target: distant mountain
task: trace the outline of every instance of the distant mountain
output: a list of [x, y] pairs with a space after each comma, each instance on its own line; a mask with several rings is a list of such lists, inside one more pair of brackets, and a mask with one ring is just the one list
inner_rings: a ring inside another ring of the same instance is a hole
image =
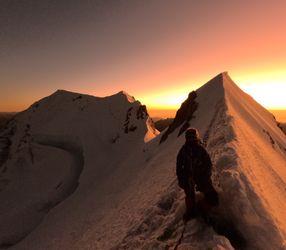
[[271, 113], [275, 116], [277, 121], [282, 123], [286, 123], [286, 110], [270, 110]]
[[[61, 90], [33, 104], [29, 109], [16, 115], [0, 133], [0, 247], [17, 249], [173, 249], [177, 244], [179, 249], [270, 249], [283, 249], [286, 235], [285, 195], [286, 181], [286, 137], [278, 126], [272, 114], [257, 103], [231, 80], [227, 73], [221, 73], [196, 91], [192, 91], [177, 112], [173, 121], [159, 134], [148, 114], [146, 107], [124, 92], [102, 98], [69, 92]], [[184, 208], [184, 194], [178, 187], [175, 174], [176, 156], [184, 141], [184, 131], [190, 126], [198, 128], [203, 142], [210, 154], [213, 164], [213, 181], [220, 197], [220, 205], [216, 210], [219, 219], [215, 222], [221, 227], [207, 225], [200, 220], [192, 220], [184, 226], [182, 219]]]
[[158, 119], [158, 120], [154, 122], [155, 126], [156, 129], [161, 132], [162, 131], [165, 129], [173, 122], [174, 118], [161, 118], [163, 119]]

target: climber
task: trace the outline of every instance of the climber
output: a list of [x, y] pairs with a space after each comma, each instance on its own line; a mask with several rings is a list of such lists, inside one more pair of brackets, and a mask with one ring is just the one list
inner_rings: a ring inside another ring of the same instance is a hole
[[199, 208], [196, 203], [195, 190], [199, 191], [203, 193], [205, 202], [210, 208], [218, 205], [218, 195], [216, 191], [213, 186], [211, 178], [212, 170], [212, 163], [209, 154], [203, 146], [199, 137], [198, 129], [192, 128], [188, 128], [185, 134], [185, 143], [180, 150], [177, 157], [176, 173], [177, 175], [179, 185], [185, 192], [186, 213], [184, 215], [184, 220], [186, 221], [196, 216]]

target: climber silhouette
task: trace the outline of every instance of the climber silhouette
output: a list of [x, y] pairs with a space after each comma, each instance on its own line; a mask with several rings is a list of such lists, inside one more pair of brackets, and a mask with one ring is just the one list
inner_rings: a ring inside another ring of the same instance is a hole
[[181, 148], [178, 154], [177, 159], [176, 172], [179, 186], [184, 190], [185, 194], [186, 212], [184, 215], [184, 220], [186, 221], [190, 219], [195, 217], [198, 213], [199, 208], [196, 203], [195, 190], [199, 191], [204, 194], [204, 207], [208, 207], [210, 208], [218, 205], [218, 195], [216, 191], [213, 186], [211, 178], [212, 170], [212, 163], [209, 154], [203, 146], [200, 139], [197, 129], [193, 128], [188, 128], [185, 133], [185, 144]]

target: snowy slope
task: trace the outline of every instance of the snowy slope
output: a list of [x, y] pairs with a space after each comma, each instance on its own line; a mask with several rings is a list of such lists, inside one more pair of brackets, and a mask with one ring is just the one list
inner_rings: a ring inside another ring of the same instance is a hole
[[[120, 191], [113, 188], [118, 183], [126, 184], [132, 176], [133, 169], [129, 169], [130, 175], [123, 176], [107, 186], [105, 184], [111, 173], [115, 174], [121, 171], [120, 164], [130, 157], [129, 153], [143, 149], [145, 142], [156, 135], [157, 131], [153, 129], [152, 122], [146, 112], [146, 108], [125, 93], [121, 92], [110, 97], [100, 98], [63, 91], [58, 91], [52, 95], [34, 104], [27, 110], [17, 115], [7, 126], [1, 135], [1, 149], [2, 155], [0, 205], [0, 241], [2, 246], [8, 246], [15, 243], [37, 227], [51, 208], [71, 195], [78, 186], [78, 192], [74, 195], [74, 199], [66, 201], [56, 220], [59, 224], [64, 221], [58, 229], [62, 230], [65, 226], [70, 228], [71, 224], [65, 224], [65, 219], [74, 218], [75, 228], [84, 224], [80, 215], [83, 211], [88, 214], [96, 207], [104, 206], [111, 192]], [[82, 207], [78, 210], [79, 203]], [[88, 192], [92, 195], [87, 197]]]
[[[211, 155], [215, 170], [213, 178], [220, 193], [221, 205], [218, 211], [222, 217], [232, 224], [245, 240], [248, 248], [269, 249], [281, 249], [285, 247], [286, 213], [285, 207], [286, 201], [285, 197], [286, 179], [286, 137], [278, 127], [273, 115], [256, 102], [239, 88], [230, 78], [227, 73], [221, 73], [198, 90], [188, 102], [189, 107], [181, 107], [187, 115], [181, 115], [177, 114], [177, 118], [184, 117], [184, 119], [177, 119], [178, 127], [172, 136], [179, 134], [186, 124], [199, 128], [205, 143]], [[186, 120], [190, 113], [192, 113], [191, 118]]]
[[[286, 158], [286, 138], [279, 128], [272, 114], [258, 104], [249, 96], [237, 87], [225, 72], [217, 76], [195, 92], [191, 92], [188, 98], [178, 111], [173, 123], [159, 137], [153, 140], [160, 142], [159, 161], [165, 161], [168, 166], [161, 171], [166, 171], [169, 166], [174, 168], [175, 164], [174, 160], [178, 151], [184, 140], [181, 135], [188, 126], [192, 126], [198, 128], [211, 155], [214, 166], [213, 180], [220, 195], [221, 204], [217, 210], [218, 226], [219, 233], [226, 235], [236, 248], [259, 249], [285, 249], [285, 198]], [[134, 244], [135, 247], [150, 246], [150, 242], [145, 240], [151, 238], [156, 239], [152, 234], [157, 235], [164, 227], [173, 233], [166, 241], [168, 246], [172, 246], [173, 241], [182, 230], [182, 226], [176, 220], [180, 214], [177, 202], [183, 198], [175, 192], [175, 187], [170, 186], [166, 194], [167, 199], [172, 205], [169, 212], [169, 217], [164, 217], [163, 222], [160, 212], [155, 213], [145, 219], [138, 229], [136, 226], [134, 232], [124, 240], [123, 248]], [[190, 232], [187, 232], [179, 248], [198, 247], [204, 249], [221, 246], [230, 247], [223, 237], [220, 242], [214, 242], [219, 236], [207, 231], [205, 225], [200, 224], [195, 226], [190, 226]], [[155, 226], [148, 221], [156, 221], [161, 226]], [[159, 244], [160, 247], [165, 248], [164, 244]], [[158, 247], [156, 240], [153, 246]], [[172, 189], [175, 194], [170, 194]]]
[[269, 245], [268, 249], [272, 248], [277, 249], [281, 248], [282, 240], [285, 245], [286, 231], [286, 212], [285, 208], [286, 200], [286, 196], [285, 192], [286, 186], [286, 137], [278, 127], [275, 119], [271, 113], [255, 102], [252, 98], [241, 91], [231, 80], [226, 73], [223, 78], [226, 91], [226, 99], [229, 115], [233, 117], [233, 122], [232, 126], [236, 136], [236, 140], [234, 144], [236, 153], [238, 157], [237, 162], [241, 177], [237, 179], [243, 182], [242, 189], [250, 203], [248, 208], [241, 209], [233, 213], [242, 212], [246, 224], [251, 225], [249, 233], [250, 237], [260, 234], [258, 246], [265, 247]]
[[[0, 243], [3, 248], [20, 241], [11, 248], [16, 249], [172, 249], [178, 244], [178, 249], [234, 249], [231, 247], [251, 249], [283, 249], [285, 242], [286, 218], [285, 214], [286, 162], [286, 137], [278, 127], [272, 115], [236, 86], [226, 73], [222, 73], [197, 90], [192, 92], [178, 111], [172, 124], [158, 136], [144, 106], [124, 92], [108, 97], [100, 98], [63, 91], [58, 91], [52, 95], [34, 104], [27, 110], [19, 114], [7, 126], [0, 139], [1, 148], [0, 185]], [[184, 208], [184, 195], [177, 185], [175, 174], [175, 164], [177, 152], [184, 142], [183, 132], [189, 125], [199, 129], [203, 140], [209, 151], [214, 165], [213, 181], [220, 195], [220, 205], [215, 212], [218, 226], [206, 225], [201, 219], [193, 220], [186, 225], [183, 237], [179, 240], [184, 227], [181, 219]]]

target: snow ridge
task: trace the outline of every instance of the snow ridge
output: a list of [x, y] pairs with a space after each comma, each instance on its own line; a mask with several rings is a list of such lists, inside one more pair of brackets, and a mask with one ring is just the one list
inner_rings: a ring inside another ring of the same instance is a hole
[[[216, 218], [212, 225], [215, 231], [201, 234], [197, 240], [193, 230], [203, 227], [210, 229], [201, 222], [197, 222], [196, 226], [187, 226], [186, 231], [178, 249], [186, 247], [200, 247], [205, 248], [216, 245], [223, 244], [226, 249], [236, 248], [257, 249], [282, 249], [284, 245], [283, 227], [275, 219], [265, 203], [263, 195], [259, 194], [257, 185], [245, 170], [246, 160], [240, 149], [253, 142], [240, 139], [240, 130], [239, 121], [247, 121], [259, 118], [260, 131], [267, 131], [267, 138], [261, 138], [275, 150], [274, 156], [285, 153], [281, 150], [283, 146], [280, 138], [285, 138], [277, 129], [276, 123], [271, 114], [238, 88], [226, 72], [220, 74], [196, 91], [197, 109], [192, 114], [192, 118], [187, 120], [189, 126], [198, 127], [202, 134], [204, 143], [211, 155], [214, 166], [213, 181], [220, 194], [220, 206], [215, 210]], [[119, 247], [123, 249], [131, 249], [135, 247], [157, 248], [174, 247], [182, 230], [180, 223], [182, 208], [177, 193], [175, 183], [164, 194], [168, 199], [168, 210], [160, 211], [157, 204], [152, 211], [142, 216], [142, 224], [136, 225], [127, 235]], [[168, 138], [169, 145], [164, 146], [177, 145], [174, 141], [184, 127], [181, 117], [187, 118], [185, 105], [190, 103], [189, 97], [177, 113], [174, 121], [161, 137], [161, 142]], [[201, 246], [195, 244], [203, 244], [199, 239], [208, 237], [213, 238], [216, 234], [226, 236], [222, 239], [224, 243], [210, 241]], [[282, 180], [286, 175], [277, 175], [276, 171], [269, 166], [270, 173], [274, 176], [277, 184], [278, 177], [281, 181], [277, 188], [285, 186]], [[255, 107], [250, 117], [246, 116], [249, 112], [248, 105]], [[242, 107], [234, 109], [234, 102], [238, 102]], [[285, 159], [280, 159], [280, 164], [285, 164]], [[250, 126], [251, 130], [256, 131], [257, 127]], [[251, 165], [260, 168], [255, 161]], [[281, 189], [280, 197], [285, 196]], [[243, 113], [244, 117], [240, 117], [239, 113]], [[279, 215], [280, 221], [284, 215]], [[182, 138], [178, 137], [179, 141], [182, 142]], [[232, 247], [226, 239], [230, 240]], [[245, 130], [249, 128], [242, 126]], [[272, 138], [269, 143], [268, 138]], [[258, 152], [253, 152], [255, 156]]]
[[[161, 249], [171, 248], [182, 249], [281, 249], [285, 248], [286, 214], [285, 215], [286, 161], [286, 136], [278, 127], [272, 115], [236, 86], [225, 71], [215, 77], [200, 88], [192, 92], [178, 111], [171, 126], [158, 136], [145, 106], [124, 92], [102, 98], [59, 90], [52, 95], [43, 99], [15, 117], [1, 134], [0, 142], [2, 162], [0, 178], [0, 212], [0, 240], [4, 248], [22, 239], [13, 249]], [[210, 153], [214, 168], [212, 178], [220, 197], [220, 204], [213, 212], [212, 219], [207, 223], [199, 218], [183, 225], [182, 216], [184, 209], [184, 194], [178, 187], [175, 174], [175, 164], [177, 152], [184, 142], [183, 132], [189, 125], [199, 129], [204, 144]]]
[[[6, 216], [0, 216], [0, 247], [7, 247], [13, 245], [29, 235], [38, 227], [50, 210], [74, 194], [79, 185], [80, 177], [85, 165], [87, 165], [87, 172], [91, 172], [89, 177], [90, 181], [108, 173], [109, 151], [115, 157], [115, 161], [123, 161], [126, 153], [144, 145], [144, 140], [150, 140], [158, 133], [154, 128], [145, 106], [131, 98], [127, 93], [121, 92], [109, 97], [100, 98], [62, 90], [58, 90], [51, 95], [33, 104], [29, 109], [16, 115], [14, 119], [1, 131], [0, 142], [1, 153], [0, 158], [1, 167], [0, 182], [0, 198], [2, 202], [0, 206], [0, 213]], [[86, 177], [83, 186], [87, 184]], [[94, 168], [94, 164], [98, 169]]]

